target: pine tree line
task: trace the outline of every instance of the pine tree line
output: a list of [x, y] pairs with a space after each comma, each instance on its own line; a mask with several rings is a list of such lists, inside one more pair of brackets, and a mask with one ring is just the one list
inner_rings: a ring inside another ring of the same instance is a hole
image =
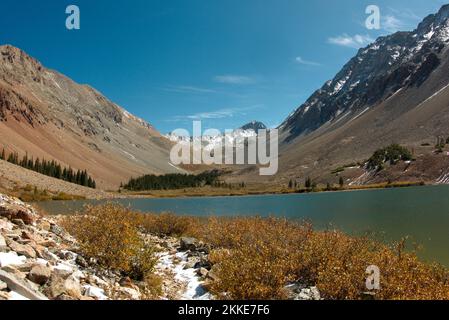
[[205, 172], [198, 175], [186, 174], [168, 174], [159, 176], [153, 175], [147, 175], [137, 178], [133, 178], [126, 184], [121, 186], [122, 188], [133, 191], [156, 190], [171, 190], [187, 188], [201, 187], [205, 185], [213, 186], [220, 175], [220, 171], [214, 170], [213, 171]]
[[0, 160], [5, 160], [11, 163], [47, 176], [53, 177], [59, 179], [76, 184], [84, 186], [95, 189], [96, 187], [96, 183], [94, 179], [88, 174], [86, 170], [73, 170], [70, 166], [69, 168], [63, 167], [58, 163], [54, 160], [48, 161], [44, 159], [40, 160], [39, 158], [34, 159], [28, 157], [28, 154], [24, 155], [20, 160], [18, 153], [11, 153], [7, 156], [4, 148], [0, 155]]

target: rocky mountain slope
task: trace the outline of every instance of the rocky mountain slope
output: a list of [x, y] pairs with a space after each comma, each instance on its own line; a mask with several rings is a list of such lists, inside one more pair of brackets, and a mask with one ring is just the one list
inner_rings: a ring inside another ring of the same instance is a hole
[[[280, 172], [271, 180], [285, 183], [292, 177], [304, 178], [309, 175], [315, 179], [324, 182], [339, 179], [330, 173], [335, 168], [367, 160], [375, 150], [393, 143], [405, 144], [414, 151], [414, 156], [420, 159], [432, 156], [432, 149], [422, 145], [435, 145], [438, 137], [449, 137], [449, 72], [449, 5], [444, 5], [439, 12], [424, 19], [413, 32], [399, 32], [385, 37], [381, 37], [365, 48], [360, 49], [355, 57], [351, 59], [333, 79], [327, 82], [302, 105], [279, 127], [281, 140], [280, 153]], [[422, 177], [419, 170], [407, 179], [436, 182], [447, 169], [445, 161], [435, 161], [432, 157], [429, 171]], [[364, 174], [363, 170], [348, 178], [348, 183], [353, 182], [358, 175]], [[252, 180], [261, 180], [254, 174]]]
[[[435, 91], [427, 89], [424, 93], [425, 84], [433, 72], [442, 67], [446, 59], [446, 46], [449, 41], [449, 5], [444, 7], [435, 15], [428, 16], [413, 32], [399, 32], [387, 37], [381, 37], [367, 47], [359, 50], [358, 54], [347, 63], [334, 79], [326, 82], [322, 88], [317, 91], [282, 124], [281, 128], [285, 135], [285, 140], [290, 141], [300, 136], [314, 131], [329, 121], [347, 121], [361, 115], [380, 103], [391, 97], [400, 90], [412, 90], [420, 87], [423, 97]], [[447, 82], [441, 76], [431, 89], [440, 90]]]
[[150, 124], [132, 115], [122, 108], [109, 100], [94, 89], [86, 85], [80, 85], [56, 71], [45, 68], [42, 64], [19, 49], [9, 45], [0, 46], [0, 146], [23, 155], [27, 152], [30, 156], [56, 160], [65, 165], [78, 169], [86, 169], [94, 177], [101, 188], [116, 189], [121, 182], [144, 173], [159, 173], [178, 172], [180, 170], [169, 163], [170, 142], [159, 134]]

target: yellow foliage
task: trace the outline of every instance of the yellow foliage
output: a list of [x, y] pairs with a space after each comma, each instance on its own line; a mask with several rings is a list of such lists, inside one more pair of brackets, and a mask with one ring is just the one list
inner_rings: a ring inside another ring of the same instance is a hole
[[143, 279], [148, 274], [152, 272], [157, 260], [155, 257], [153, 248], [145, 243], [141, 236], [139, 235], [137, 215], [130, 210], [115, 204], [106, 204], [99, 206], [94, 206], [86, 207], [85, 212], [81, 215], [72, 216], [67, 218], [63, 221], [63, 225], [78, 241], [82, 253], [87, 257], [96, 259], [101, 265], [107, 268], [121, 271], [136, 279]]

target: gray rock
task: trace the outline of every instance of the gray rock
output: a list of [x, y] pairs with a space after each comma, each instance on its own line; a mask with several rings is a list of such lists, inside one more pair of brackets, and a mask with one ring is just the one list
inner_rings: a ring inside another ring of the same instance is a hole
[[51, 272], [50, 268], [47, 267], [42, 265], [35, 265], [31, 270], [29, 274], [28, 275], [28, 279], [33, 282], [40, 285], [44, 285], [50, 278], [51, 276]]
[[26, 226], [25, 225], [25, 224], [23, 220], [21, 219], [14, 219], [12, 220], [11, 221], [11, 222], [20, 227]]
[[0, 291], [0, 301], [2, 301], [9, 300], [10, 298], [10, 297], [9, 293], [4, 291]]
[[18, 271], [27, 273], [31, 271], [31, 270], [35, 264], [33, 263], [23, 263], [25, 264], [17, 265], [14, 266]]
[[294, 283], [290, 284], [284, 288], [287, 294], [289, 300], [321, 300], [321, 296], [319, 291], [317, 287], [307, 287], [303, 285], [300, 283]]
[[215, 264], [207, 274], [206, 278], [213, 281], [217, 281], [219, 280], [218, 273], [218, 266], [216, 265]]
[[17, 254], [22, 255], [28, 258], [34, 258], [36, 257], [36, 253], [34, 249], [31, 246], [27, 245], [23, 245], [13, 241], [11, 241], [11, 242], [9, 245], [10, 248], [17, 253]]
[[195, 251], [197, 247], [198, 242], [197, 239], [189, 237], [182, 237], [180, 241], [180, 249], [184, 251], [190, 250], [191, 251]]
[[0, 280], [6, 283], [9, 289], [16, 292], [21, 295], [31, 300], [48, 300], [48, 298], [38, 291], [34, 290], [25, 280], [20, 279], [13, 275], [2, 270], [0, 270]]
[[63, 278], [54, 274], [53, 274], [50, 280], [50, 282], [46, 290], [46, 292], [50, 297], [55, 299], [63, 295], [67, 295], [73, 298], [77, 299], [81, 299], [81, 287], [79, 282], [72, 276], [70, 276], [66, 279]]
[[89, 266], [86, 260], [82, 256], [78, 255], [77, 256], [75, 262], [75, 263], [84, 268], [87, 268]]
[[6, 283], [0, 280], [0, 291], [7, 289], [8, 287]]
[[205, 277], [208, 275], [209, 271], [207, 269], [203, 268], [199, 268], [197, 271], [198, 276]]
[[7, 245], [4, 237], [0, 234], [0, 252], [5, 252], [9, 249]]
[[62, 236], [64, 232], [62, 228], [54, 224], [52, 224], [50, 228], [50, 232], [51, 232], [59, 236]]

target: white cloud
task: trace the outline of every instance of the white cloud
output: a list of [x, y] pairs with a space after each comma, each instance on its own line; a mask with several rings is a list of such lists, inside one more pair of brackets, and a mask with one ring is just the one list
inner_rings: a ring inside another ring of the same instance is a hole
[[406, 24], [393, 15], [386, 15], [382, 17], [381, 27], [385, 30], [385, 31], [393, 33], [401, 30], [405, 30]]
[[182, 115], [173, 117], [171, 121], [173, 122], [184, 121], [195, 121], [211, 119], [218, 119], [231, 118], [235, 116], [242, 115], [246, 115], [248, 111], [254, 110], [263, 107], [262, 105], [255, 105], [253, 106], [237, 108], [224, 108], [212, 111], [202, 112], [189, 115]]
[[246, 76], [238, 75], [220, 75], [214, 77], [214, 81], [221, 83], [227, 84], [242, 85], [246, 85], [255, 83], [256, 81], [254, 78]]
[[313, 61], [306, 60], [299, 56], [295, 58], [295, 61], [300, 64], [311, 66], [321, 66], [321, 64]]
[[360, 48], [365, 46], [374, 41], [369, 35], [361, 35], [357, 34], [353, 36], [349, 36], [348, 34], [344, 34], [339, 36], [329, 38], [328, 41], [329, 43], [337, 45], [342, 46], [353, 48]]
[[418, 22], [422, 21], [422, 18], [409, 9], [403, 9], [399, 10], [388, 6], [387, 14], [382, 14], [381, 28], [389, 33], [393, 33], [398, 31], [402, 31], [411, 30], [415, 28]]
[[183, 93], [215, 93], [216, 91], [211, 89], [203, 88], [192, 86], [169, 86], [165, 88], [164, 89], [164, 90], [172, 92]]

